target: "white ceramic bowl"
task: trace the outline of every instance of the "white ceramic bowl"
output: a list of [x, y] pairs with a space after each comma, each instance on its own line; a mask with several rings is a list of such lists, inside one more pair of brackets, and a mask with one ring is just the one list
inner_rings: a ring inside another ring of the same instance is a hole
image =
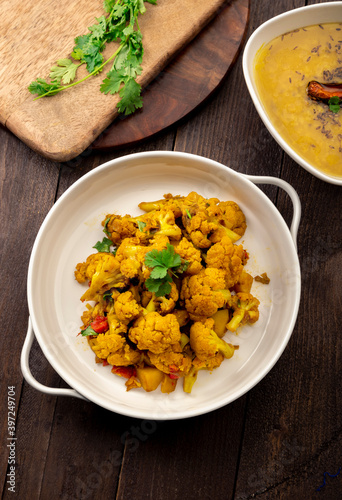
[[[129, 155], [109, 162], [88, 173], [69, 188], [54, 205], [41, 226], [32, 251], [28, 275], [28, 301], [30, 318], [28, 331], [21, 358], [22, 371], [26, 380], [35, 388], [49, 394], [83, 397], [114, 412], [134, 417], [160, 420], [186, 418], [213, 410], [233, 401], [258, 383], [275, 364], [288, 342], [296, 320], [300, 296], [300, 271], [295, 242], [300, 216], [300, 204], [297, 194], [290, 185], [281, 180], [270, 177], [252, 177], [242, 175], [216, 162], [186, 153], [164, 152], [151, 152]], [[138, 203], [144, 200], [160, 199], [164, 193], [187, 195], [192, 189], [207, 197], [217, 197], [223, 200], [234, 200], [242, 207], [249, 225], [242, 241], [251, 255], [248, 266], [253, 274], [266, 272], [271, 280], [269, 285], [256, 284], [252, 290], [261, 301], [260, 320], [254, 325], [245, 327], [239, 335], [227, 334], [228, 340], [241, 346], [233, 357], [212, 373], [201, 371], [190, 395], [183, 392], [181, 385], [170, 395], [163, 394], [158, 390], [147, 394], [141, 389], [126, 392], [124, 380], [112, 374], [109, 367], [95, 365], [93, 353], [84, 338], [77, 336], [81, 325], [80, 316], [85, 306], [79, 301], [84, 289], [74, 278], [74, 266], [93, 252], [92, 246], [103, 237], [101, 221], [108, 212], [139, 214]], [[54, 389], [43, 386], [32, 377], [28, 362], [30, 349], [33, 339], [33, 330], [43, 352], [53, 367], [73, 389]], [[254, 183], [273, 183], [286, 190], [294, 204], [294, 217], [290, 231], [270, 199]]]
[[309, 172], [322, 180], [333, 184], [342, 185], [342, 178], [328, 175], [322, 172], [306, 161], [294, 151], [276, 130], [264, 109], [260, 99], [254, 77], [253, 66], [254, 68], [254, 59], [257, 52], [262, 45], [285, 33], [295, 29], [311, 25], [333, 22], [342, 22], [342, 2], [338, 1], [307, 6], [288, 11], [269, 20], [255, 30], [248, 40], [243, 53], [243, 72], [248, 89], [256, 109], [265, 125], [273, 137], [289, 156]]

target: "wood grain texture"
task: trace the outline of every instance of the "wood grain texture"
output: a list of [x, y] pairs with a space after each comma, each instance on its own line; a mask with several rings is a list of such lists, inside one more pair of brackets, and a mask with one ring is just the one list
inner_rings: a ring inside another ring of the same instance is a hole
[[[0, 376], [0, 388], [2, 396], [3, 409], [1, 410], [0, 439], [2, 450], [7, 450], [8, 439], [7, 416], [7, 400], [8, 386], [15, 386], [16, 400], [16, 411], [20, 401], [26, 409], [22, 415], [27, 414], [23, 419], [18, 418], [18, 410], [16, 414], [16, 425], [24, 424], [22, 436], [24, 448], [27, 442], [26, 423], [30, 428], [34, 428], [36, 419], [40, 422], [34, 429], [39, 433], [33, 445], [38, 445], [37, 462], [43, 457], [47, 447], [50, 433], [48, 423], [53, 413], [53, 408], [48, 400], [42, 403], [38, 410], [36, 394], [27, 406], [27, 398], [21, 394], [22, 378], [19, 362], [23, 339], [27, 328], [28, 316], [26, 297], [26, 281], [30, 252], [37, 232], [47, 212], [53, 205], [58, 181], [59, 168], [31, 151], [15, 137], [1, 128], [0, 133], [0, 154], [0, 192], [1, 234], [0, 275], [2, 286], [0, 301], [2, 332]], [[45, 383], [56, 383], [56, 375], [46, 362], [38, 358], [37, 365], [41, 362], [42, 370], [39, 374]], [[0, 457], [0, 476], [5, 487], [8, 454], [1, 452]], [[23, 450], [18, 461], [18, 466], [25, 461], [28, 448]], [[14, 302], [22, 305], [18, 308], [9, 304], [13, 302], [13, 292], [15, 296]], [[44, 431], [44, 419], [47, 424], [47, 436]], [[33, 349], [32, 357], [38, 352]]]
[[183, 49], [145, 89], [143, 93], [144, 105], [141, 110], [127, 117], [119, 117], [91, 144], [94, 150], [107, 150], [133, 144], [143, 139], [150, 137], [180, 120], [199, 106], [211, 95], [220, 84], [234, 63], [246, 32], [249, 14], [249, 0], [232, 0], [222, 7], [219, 13], [197, 36], [194, 40]]
[[[65, 161], [78, 155], [109, 125], [118, 114], [116, 106], [119, 99], [117, 95], [113, 96], [103, 94], [98, 90], [104, 76], [101, 74], [74, 88], [67, 90], [49, 98], [34, 101], [32, 95], [23, 96], [30, 82], [37, 76], [44, 76], [57, 59], [69, 56], [74, 45], [73, 40], [76, 35], [87, 32], [87, 27], [93, 23], [89, 18], [89, 10], [91, 4], [94, 18], [103, 14], [98, 2], [93, 4], [84, 1], [75, 3], [64, 0], [59, 8], [65, 8], [71, 20], [66, 22], [63, 10], [55, 14], [53, 3], [42, 0], [37, 3], [32, 0], [29, 4], [35, 5], [29, 21], [26, 25], [27, 41], [17, 47], [15, 66], [20, 65], [20, 74], [19, 83], [15, 71], [3, 74], [4, 89], [9, 88], [9, 93], [3, 90], [0, 108], [4, 108], [2, 121], [10, 130], [32, 148], [47, 157], [59, 161]], [[215, 14], [225, 0], [208, 0], [202, 3], [195, 0], [159, 0], [158, 5], [147, 4], [147, 10], [139, 22], [144, 39], [144, 57], [142, 74], [136, 79], [144, 88], [163, 69], [173, 56], [198, 34], [203, 27]], [[16, 45], [18, 26], [3, 37], [2, 55], [5, 68], [12, 65], [13, 56], [8, 50], [8, 46]], [[118, 44], [112, 43], [103, 52], [105, 59], [115, 52]], [[18, 7], [14, 14], [20, 23], [21, 15], [21, 1], [17, 0], [13, 4]], [[12, 11], [4, 8], [1, 14], [6, 18], [5, 24], [11, 24], [7, 16], [13, 17]], [[32, 51], [38, 61], [46, 61], [46, 65], [38, 68], [32, 61]], [[52, 57], [50, 51], [51, 45], [59, 48], [59, 55]], [[85, 75], [85, 68], [80, 67], [79, 79]], [[85, 5], [86, 17], [78, 15]], [[36, 49], [36, 37], [38, 41], [39, 53]], [[35, 32], [29, 31], [32, 23]]]
[[47, 77], [52, 66], [61, 58], [69, 55], [73, 46], [73, 38], [79, 34], [83, 34], [94, 21], [94, 13], [101, 13], [102, 0], [95, 0], [90, 3], [83, 0], [77, 3], [79, 10], [75, 8], [75, 4], [67, 0], [61, 0], [55, 3], [44, 0], [40, 0], [24, 2], [5, 0], [0, 3], [1, 34], [0, 41], [0, 53], [1, 61], [0, 76], [2, 84], [0, 90], [0, 123], [5, 124], [9, 117], [27, 100], [32, 100], [32, 96], [28, 93], [27, 86], [38, 77]]
[[[131, 474], [122, 474], [116, 499], [139, 498], [144, 499], [183, 498], [184, 492], [189, 500], [202, 499], [222, 499], [231, 498], [233, 493], [236, 470], [236, 459], [239, 451], [245, 402], [245, 398], [241, 398], [228, 407], [206, 415], [190, 419], [182, 422], [163, 422], [135, 423], [140, 431], [140, 437], [133, 427], [127, 439], [126, 451], [123, 461], [123, 467], [130, 470]], [[154, 474], [146, 474], [147, 464]], [[231, 426], [234, 421], [234, 434]], [[207, 461], [210, 456], [210, 465]]]

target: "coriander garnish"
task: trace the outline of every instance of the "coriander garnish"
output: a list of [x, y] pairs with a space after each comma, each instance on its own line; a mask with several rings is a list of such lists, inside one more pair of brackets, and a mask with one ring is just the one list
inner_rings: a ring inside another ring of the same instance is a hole
[[[28, 89], [33, 94], [37, 94], [36, 99], [47, 96], [51, 96], [76, 85], [101, 72], [108, 63], [113, 62], [111, 67], [100, 87], [102, 93], [119, 94], [121, 99], [117, 105], [119, 112], [128, 115], [132, 113], [137, 109], [142, 107], [141, 87], [136, 81], [136, 77], [143, 71], [141, 66], [143, 55], [142, 35], [138, 22], [138, 17], [146, 11], [145, 1], [151, 4], [156, 4], [156, 0], [104, 0], [104, 6], [107, 16], [103, 15], [95, 20], [98, 22], [88, 28], [89, 33], [75, 38], [75, 45], [70, 58], [57, 60], [57, 65], [52, 67], [50, 71], [50, 83], [42, 78], [38, 78], [29, 85]], [[118, 49], [105, 62], [102, 53], [107, 44], [114, 41], [119, 43]], [[72, 81], [76, 78], [77, 68], [85, 64], [89, 75], [77, 81]]]

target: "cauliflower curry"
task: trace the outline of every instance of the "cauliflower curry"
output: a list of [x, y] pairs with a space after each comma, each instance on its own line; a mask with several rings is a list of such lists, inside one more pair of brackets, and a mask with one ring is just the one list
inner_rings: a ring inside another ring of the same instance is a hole
[[161, 200], [140, 203], [139, 207], [144, 213], [137, 217], [108, 214], [102, 223], [105, 237], [93, 247], [98, 251], [76, 266], [75, 277], [77, 281], [88, 285], [81, 298], [82, 302], [89, 301], [82, 316], [83, 325], [80, 334], [86, 337], [98, 363], [111, 366], [112, 372], [127, 379], [126, 389], [141, 388], [149, 392], [160, 386], [163, 393], [173, 392], [178, 382], [182, 381], [184, 392], [190, 393], [200, 370], [212, 370], [234, 355], [236, 347], [222, 339], [227, 330], [234, 332], [247, 323], [255, 323], [259, 316], [259, 300], [251, 294], [253, 278], [245, 269], [249, 254], [237, 241], [244, 235], [246, 228], [245, 215], [234, 201], [221, 201], [216, 198], [207, 199], [192, 191], [187, 197], [165, 195]]

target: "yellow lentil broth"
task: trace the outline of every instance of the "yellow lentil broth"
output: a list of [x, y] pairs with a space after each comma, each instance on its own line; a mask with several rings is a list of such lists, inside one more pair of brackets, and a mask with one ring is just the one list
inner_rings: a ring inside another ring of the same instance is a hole
[[255, 78], [260, 97], [265, 110], [278, 132], [292, 148], [300, 156], [318, 169], [329, 175], [337, 177], [342, 176], [342, 108], [337, 114], [330, 111], [328, 105], [311, 100], [307, 95], [306, 90], [309, 81], [316, 80], [322, 83], [342, 83], [342, 23], [328, 23], [320, 25], [315, 25], [295, 30], [278, 37], [260, 48], [255, 58], [254, 65]]

